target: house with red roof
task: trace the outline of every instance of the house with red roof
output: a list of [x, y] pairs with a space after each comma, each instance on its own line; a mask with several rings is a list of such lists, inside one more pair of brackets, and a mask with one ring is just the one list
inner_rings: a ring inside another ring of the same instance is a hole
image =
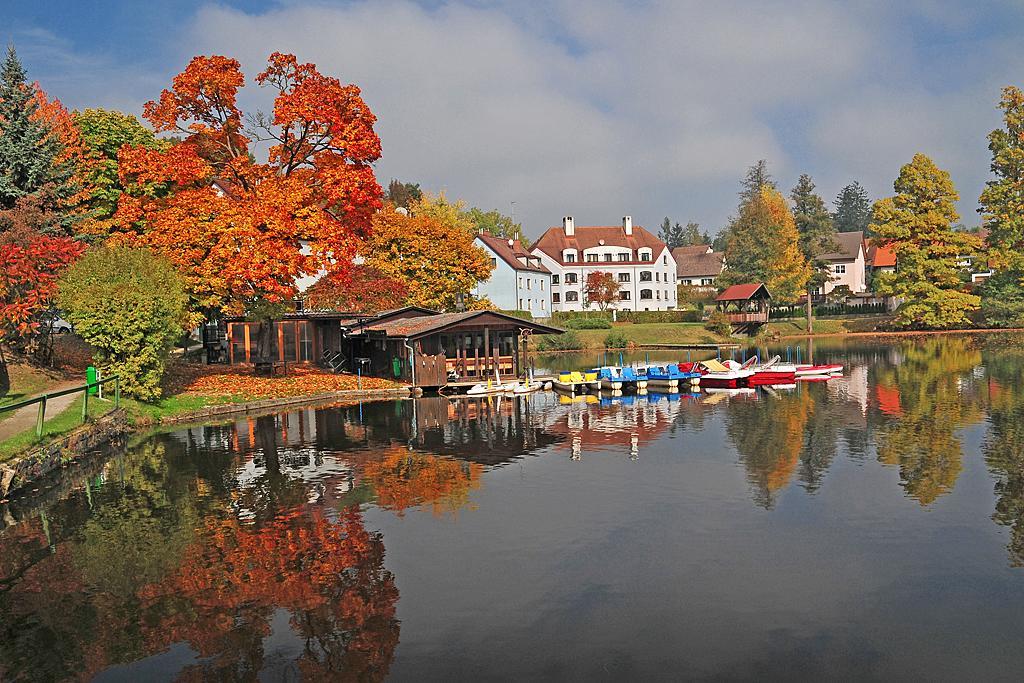
[[582, 311], [588, 308], [585, 292], [586, 279], [590, 273], [600, 271], [611, 272], [620, 286], [617, 310], [660, 311], [676, 309], [676, 263], [666, 244], [641, 226], [634, 226], [630, 216], [623, 217], [621, 226], [576, 226], [572, 216], [563, 217], [562, 226], [549, 228], [532, 247], [531, 251], [551, 273], [551, 307], [553, 311]]
[[478, 283], [475, 293], [477, 297], [486, 297], [500, 309], [529, 311], [535, 318], [548, 318], [551, 313], [551, 271], [541, 263], [540, 257], [530, 253], [517, 239], [496, 237], [488, 234], [479, 234], [475, 239], [475, 245], [484, 249], [490, 257], [493, 269], [489, 279]]

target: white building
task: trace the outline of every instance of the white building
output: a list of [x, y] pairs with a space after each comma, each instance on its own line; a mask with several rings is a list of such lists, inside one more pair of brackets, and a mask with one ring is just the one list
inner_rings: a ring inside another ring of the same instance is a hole
[[852, 294], [861, 294], [867, 290], [866, 266], [866, 251], [863, 231], [835, 233], [834, 239], [838, 248], [836, 252], [822, 255], [822, 260], [828, 262], [831, 268], [831, 280], [824, 285], [824, 292], [816, 291], [814, 295], [828, 294], [838, 287], [847, 286]]
[[536, 318], [550, 317], [551, 307], [551, 272], [541, 264], [541, 259], [527, 251], [518, 240], [502, 238], [480, 233], [475, 240], [475, 245], [484, 249], [490, 257], [494, 268], [489, 279], [478, 283], [475, 294], [479, 297], [485, 296], [500, 309], [529, 311]]
[[598, 271], [611, 272], [620, 286], [619, 300], [614, 306], [619, 310], [653, 311], [670, 310], [676, 308], [676, 264], [666, 244], [642, 227], [633, 225], [631, 216], [624, 217], [621, 226], [575, 226], [573, 217], [564, 217], [562, 226], [549, 228], [532, 247], [531, 251], [551, 273], [551, 307], [553, 311], [580, 311], [588, 309], [585, 292], [586, 279], [590, 273]]

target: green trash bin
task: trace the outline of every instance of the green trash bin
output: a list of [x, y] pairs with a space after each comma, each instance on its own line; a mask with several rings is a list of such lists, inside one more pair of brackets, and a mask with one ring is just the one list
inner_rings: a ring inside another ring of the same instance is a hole
[[[93, 366], [88, 366], [86, 372], [86, 378], [87, 384], [94, 384], [97, 380], [97, 369]], [[93, 386], [88, 389], [88, 393], [91, 395], [94, 395], [98, 393], [98, 387]]]
[[393, 358], [393, 372], [395, 379], [399, 379], [402, 374], [402, 360], [399, 358]]

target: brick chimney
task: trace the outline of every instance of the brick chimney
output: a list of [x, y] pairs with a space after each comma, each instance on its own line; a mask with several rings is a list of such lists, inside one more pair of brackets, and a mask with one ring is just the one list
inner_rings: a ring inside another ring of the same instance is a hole
[[631, 216], [624, 216], [622, 220], [623, 229], [626, 236], [631, 236], [633, 233], [633, 228]]
[[565, 235], [568, 237], [574, 236], [575, 233], [574, 220], [572, 216], [563, 217], [563, 227]]

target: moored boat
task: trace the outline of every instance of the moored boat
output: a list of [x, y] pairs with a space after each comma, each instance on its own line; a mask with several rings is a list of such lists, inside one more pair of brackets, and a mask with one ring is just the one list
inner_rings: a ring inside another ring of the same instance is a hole
[[729, 389], [740, 388], [748, 386], [750, 377], [754, 374], [753, 370], [732, 360], [719, 361], [715, 359], [703, 360], [693, 365], [700, 371], [700, 385], [702, 389], [713, 388], [725, 388]]
[[747, 386], [763, 386], [785, 384], [791, 384], [795, 382], [796, 374], [796, 366], [780, 364], [781, 357], [777, 355], [766, 363], [755, 363], [749, 368], [755, 372], [748, 378]]

